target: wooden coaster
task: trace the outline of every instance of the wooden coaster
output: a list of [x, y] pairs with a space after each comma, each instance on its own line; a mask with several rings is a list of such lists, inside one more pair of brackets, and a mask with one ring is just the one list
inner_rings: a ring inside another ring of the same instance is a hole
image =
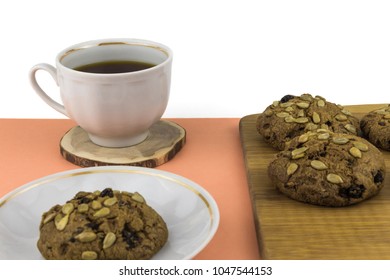
[[104, 147], [94, 144], [89, 138], [85, 130], [78, 126], [71, 129], [63, 136], [60, 142], [60, 151], [63, 157], [68, 161], [82, 167], [117, 165], [125, 165], [149, 167], [156, 167], [172, 159], [181, 149], [185, 145], [186, 133], [185, 129], [173, 122], [160, 120], [150, 128], [149, 135], [143, 142], [133, 146], [121, 148], [112, 148]]

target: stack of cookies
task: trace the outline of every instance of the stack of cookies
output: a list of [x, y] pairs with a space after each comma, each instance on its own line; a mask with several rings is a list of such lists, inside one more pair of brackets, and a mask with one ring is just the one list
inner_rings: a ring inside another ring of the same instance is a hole
[[[354, 204], [367, 199], [379, 193], [384, 184], [385, 172], [385, 163], [382, 153], [374, 144], [383, 149], [388, 148], [390, 135], [390, 106], [368, 114], [361, 122], [342, 106], [329, 102], [323, 97], [304, 94], [300, 96], [285, 95], [280, 101], [276, 101], [265, 110], [257, 119], [257, 130], [270, 145], [280, 151], [270, 164], [268, 170], [269, 176], [276, 188], [289, 197], [299, 201], [318, 205], [338, 207]], [[360, 137], [365, 134], [368, 140]], [[382, 132], [376, 133], [380, 129], [375, 126], [380, 127]], [[386, 130], [387, 134], [382, 133]]]

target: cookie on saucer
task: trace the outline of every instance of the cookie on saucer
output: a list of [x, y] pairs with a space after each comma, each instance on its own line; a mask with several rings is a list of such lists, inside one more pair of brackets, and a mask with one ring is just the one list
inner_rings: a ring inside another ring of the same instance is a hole
[[130, 260], [149, 259], [163, 247], [168, 237], [168, 229], [163, 219], [156, 211], [146, 204], [145, 199], [138, 193], [120, 192], [107, 188], [102, 191], [90, 192], [79, 192], [64, 205], [56, 205], [43, 214], [40, 226], [40, 235], [37, 246], [44, 258], [49, 259], [83, 259], [87, 260], [102, 259], [121, 259]]

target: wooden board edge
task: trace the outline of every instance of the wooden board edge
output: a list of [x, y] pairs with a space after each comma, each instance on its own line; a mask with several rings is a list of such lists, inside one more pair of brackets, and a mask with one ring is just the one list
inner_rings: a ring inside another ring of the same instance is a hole
[[247, 154], [245, 151], [245, 146], [243, 137], [245, 137], [243, 133], [243, 125], [248, 119], [257, 118], [258, 114], [251, 114], [243, 117], [239, 120], [239, 127], [241, 147], [244, 159], [246, 177], [247, 177], [248, 186], [250, 194], [250, 198], [252, 206], [252, 213], [256, 229], [257, 243], [258, 248], [261, 258], [267, 260], [268, 258], [266, 245], [263, 241], [262, 234], [262, 228], [259, 223], [260, 219], [257, 211], [256, 212], [257, 205], [253, 191], [253, 188], [251, 176], [248, 166]]

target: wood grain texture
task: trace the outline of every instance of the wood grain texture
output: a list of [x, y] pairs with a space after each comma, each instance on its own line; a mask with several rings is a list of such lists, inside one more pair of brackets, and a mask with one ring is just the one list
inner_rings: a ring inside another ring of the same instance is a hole
[[[240, 134], [245, 160], [248, 181], [261, 257], [265, 259], [390, 259], [390, 152], [383, 151], [386, 163], [386, 170], [385, 185], [381, 192], [374, 198], [352, 206], [337, 208], [331, 208], [311, 205], [292, 200], [279, 192], [272, 186], [267, 174], [268, 165], [274, 158], [278, 151], [270, 147], [257, 132], [255, 124], [258, 115], [249, 115], [240, 120]], [[364, 105], [344, 106], [360, 119], [366, 112], [385, 106], [381, 104], [374, 104], [370, 105]]]
[[124, 165], [150, 167], [156, 167], [170, 160], [181, 150], [185, 143], [186, 137], [186, 133], [185, 129], [173, 122], [165, 120], [161, 120], [151, 127], [147, 139], [137, 145], [121, 148], [111, 148], [99, 146], [91, 142], [86, 132], [81, 127], [77, 126], [68, 131], [62, 138], [60, 142], [60, 152], [65, 159], [72, 163], [82, 167], [116, 165]]

